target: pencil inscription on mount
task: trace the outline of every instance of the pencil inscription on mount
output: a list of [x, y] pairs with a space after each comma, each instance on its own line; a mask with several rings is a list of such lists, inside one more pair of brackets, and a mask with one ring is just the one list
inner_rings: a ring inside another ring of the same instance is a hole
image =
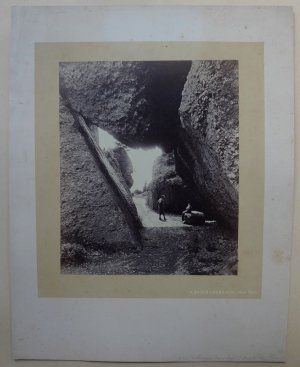
[[[96, 62], [60, 63], [61, 214], [62, 268], [64, 272], [112, 274], [237, 274], [238, 187], [239, 171], [239, 112], [238, 61], [224, 61]], [[147, 148], [160, 146], [164, 154], [155, 162], [153, 179], [144, 189], [144, 196], [131, 194], [133, 168], [125, 148]], [[186, 201], [193, 202], [192, 207], [205, 213], [207, 225], [196, 226], [176, 224]], [[164, 193], [170, 220], [167, 224], [156, 223], [151, 219], [158, 199]], [[107, 151], [102, 149], [97, 137], [98, 127], [112, 134], [120, 143], [118, 147]]]

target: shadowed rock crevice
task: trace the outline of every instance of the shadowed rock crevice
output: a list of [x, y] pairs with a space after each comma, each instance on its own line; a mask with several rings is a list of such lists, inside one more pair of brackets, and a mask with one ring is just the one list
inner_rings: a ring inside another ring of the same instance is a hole
[[237, 229], [238, 203], [238, 193], [233, 187], [214, 151], [203, 142], [199, 144], [200, 140], [189, 136], [182, 132], [185, 138], [178, 146], [175, 152], [176, 162], [176, 170], [183, 179], [184, 182], [189, 182], [189, 187], [194, 195], [194, 199], [199, 205], [201, 211], [205, 212], [207, 217], [211, 219], [217, 219], [218, 222], [229, 228]]

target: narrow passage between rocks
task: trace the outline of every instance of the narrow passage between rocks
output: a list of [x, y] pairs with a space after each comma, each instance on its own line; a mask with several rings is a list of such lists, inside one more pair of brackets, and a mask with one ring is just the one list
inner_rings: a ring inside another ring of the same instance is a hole
[[166, 221], [160, 221], [158, 213], [149, 208], [146, 204], [146, 198], [142, 195], [134, 195], [133, 200], [136, 206], [138, 213], [138, 215], [144, 227], [183, 227], [189, 226], [182, 222], [180, 215], [170, 214], [166, 213]]

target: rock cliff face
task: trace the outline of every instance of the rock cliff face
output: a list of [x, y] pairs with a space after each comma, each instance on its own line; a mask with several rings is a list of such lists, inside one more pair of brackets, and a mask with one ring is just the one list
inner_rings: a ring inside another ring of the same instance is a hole
[[67, 108], [61, 102], [60, 109], [60, 136], [61, 180], [60, 184], [61, 190], [61, 240], [62, 244], [70, 243], [83, 245], [84, 248], [97, 248], [113, 250], [130, 248], [136, 246], [136, 242], [124, 213], [121, 209], [114, 193], [98, 166], [96, 161], [83, 136], [76, 125], [72, 116]]
[[176, 164], [177, 170], [183, 178], [192, 182], [197, 190], [199, 197], [205, 201], [205, 209], [223, 223], [237, 229], [238, 207], [239, 152], [239, 114], [238, 83], [238, 61], [198, 61], [193, 63], [182, 94], [182, 101], [179, 109], [182, 126], [176, 152]]
[[191, 65], [187, 60], [177, 62], [97, 62], [75, 63], [60, 63], [60, 88], [65, 91], [73, 108], [81, 112], [95, 124], [107, 131], [124, 144], [135, 147], [140, 146], [160, 145], [166, 150], [170, 150], [177, 139], [177, 128], [180, 124], [178, 113], [181, 97], [181, 92]]
[[195, 198], [192, 192], [177, 173], [175, 167], [175, 159], [173, 153], [163, 153], [155, 162], [153, 168], [153, 178], [148, 187], [147, 194], [147, 203], [150, 208], [157, 210], [157, 202], [161, 195], [165, 195], [166, 211], [173, 213], [181, 213], [187, 205], [188, 200], [195, 206], [196, 205]]

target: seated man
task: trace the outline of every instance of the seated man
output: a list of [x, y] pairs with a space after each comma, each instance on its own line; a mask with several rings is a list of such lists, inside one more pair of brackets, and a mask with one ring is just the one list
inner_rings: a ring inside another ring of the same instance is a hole
[[184, 221], [184, 217], [186, 213], [191, 213], [192, 209], [192, 207], [190, 203], [188, 201], [188, 204], [186, 208], [187, 209], [183, 211], [182, 214], [182, 221]]
[[191, 213], [185, 213], [184, 216], [184, 224], [193, 225], [201, 225], [205, 224], [205, 215], [203, 212], [195, 211], [191, 211]]

